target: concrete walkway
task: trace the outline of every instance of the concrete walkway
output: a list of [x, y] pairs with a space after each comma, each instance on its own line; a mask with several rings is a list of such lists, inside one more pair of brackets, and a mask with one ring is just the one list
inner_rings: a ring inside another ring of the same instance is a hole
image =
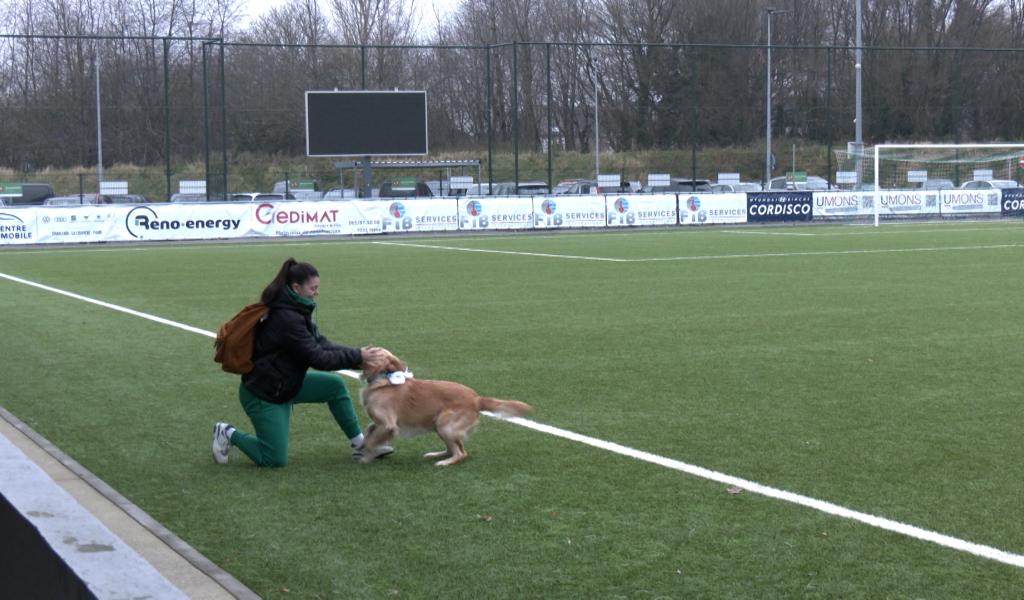
[[0, 494], [22, 514], [44, 537], [50, 546], [99, 599], [136, 597], [214, 600], [235, 598], [254, 599], [258, 596], [55, 447], [6, 410], [0, 407]]

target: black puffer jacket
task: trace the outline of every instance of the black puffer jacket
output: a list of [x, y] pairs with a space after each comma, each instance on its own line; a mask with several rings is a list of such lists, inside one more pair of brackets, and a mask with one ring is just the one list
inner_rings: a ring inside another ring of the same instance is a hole
[[359, 349], [332, 343], [320, 335], [312, 319], [313, 307], [303, 305], [289, 297], [287, 292], [282, 292], [270, 305], [269, 317], [258, 326], [254, 344], [253, 359], [254, 369], [242, 377], [242, 382], [251, 393], [265, 401], [278, 404], [287, 402], [296, 396], [301, 388], [306, 371], [311, 367], [318, 370], [330, 371], [361, 366], [361, 353]]

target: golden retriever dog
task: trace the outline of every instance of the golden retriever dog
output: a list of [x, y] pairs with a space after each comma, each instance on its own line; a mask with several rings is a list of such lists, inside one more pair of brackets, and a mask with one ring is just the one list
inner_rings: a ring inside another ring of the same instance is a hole
[[363, 383], [360, 395], [363, 406], [373, 423], [368, 426], [364, 446], [365, 450], [361, 462], [369, 463], [377, 457], [376, 449], [400, 435], [414, 435], [433, 430], [444, 442], [447, 450], [427, 453], [425, 457], [443, 459], [436, 462], [436, 466], [449, 466], [464, 460], [467, 455], [464, 445], [465, 439], [478, 423], [480, 412], [486, 410], [505, 416], [521, 416], [532, 410], [528, 403], [484, 397], [465, 385], [449, 381], [416, 379], [407, 374], [406, 365], [392, 355], [383, 368], [364, 370], [362, 375]]

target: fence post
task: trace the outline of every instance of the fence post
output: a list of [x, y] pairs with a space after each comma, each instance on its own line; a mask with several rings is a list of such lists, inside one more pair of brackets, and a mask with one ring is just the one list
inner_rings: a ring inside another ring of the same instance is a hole
[[[827, 50], [827, 74], [826, 97], [826, 124], [827, 146], [827, 164], [826, 179], [829, 189], [833, 188], [832, 145], [833, 138], [832, 125], [831, 105], [832, 85], [832, 73], [833, 47], [830, 45]], [[860, 173], [857, 178], [860, 182]]]
[[547, 180], [549, 193], [553, 193], [552, 162], [552, 114], [551, 110], [552, 94], [551, 67], [551, 42], [545, 44], [546, 82], [546, 98], [547, 120]]
[[[690, 64], [691, 92], [691, 126], [692, 130], [691, 153], [691, 191], [696, 194], [697, 166], [697, 148], [699, 132], [698, 111], [698, 95], [696, 59], [691, 57]], [[693, 51], [695, 56], [696, 50], [691, 50]]]
[[[959, 49], [954, 52], [954, 90], [951, 109], [952, 113], [952, 124], [956, 144], [961, 144], [961, 132], [960, 123], [962, 115], [961, 76], [961, 52]], [[954, 164], [954, 183], [958, 186], [961, 184], [960, 161], [956, 160]], [[959, 149], [955, 149], [955, 157], [959, 160]]]
[[164, 87], [164, 116], [165, 124], [164, 141], [165, 163], [166, 191], [165, 200], [169, 200], [171, 195], [171, 177], [172, 173], [171, 166], [171, 146], [170, 123], [169, 90], [169, 51], [170, 41], [166, 36], [163, 40], [163, 65]]
[[492, 46], [487, 46], [485, 57], [486, 85], [487, 89], [486, 98], [487, 126], [487, 140], [488, 148], [487, 152], [488, 174], [488, 195], [493, 195], [493, 112], [491, 60], [491, 56]]
[[225, 47], [223, 39], [219, 40], [220, 54], [221, 101], [221, 119], [222, 167], [222, 179], [223, 185], [221, 190], [226, 200], [228, 191], [227, 155], [226, 132], [226, 109], [227, 103], [226, 94], [225, 71]]
[[367, 67], [367, 48], [365, 44], [360, 46], [361, 54], [361, 89], [366, 91]]
[[512, 83], [512, 99], [513, 137], [514, 171], [514, 194], [518, 195], [519, 171], [519, 137], [518, 114], [519, 110], [518, 83], [518, 40], [513, 40]]
[[210, 197], [210, 146], [209, 123], [208, 90], [207, 51], [208, 40], [201, 43], [202, 73], [203, 113], [204, 131], [204, 179], [206, 183], [206, 200], [209, 201]]

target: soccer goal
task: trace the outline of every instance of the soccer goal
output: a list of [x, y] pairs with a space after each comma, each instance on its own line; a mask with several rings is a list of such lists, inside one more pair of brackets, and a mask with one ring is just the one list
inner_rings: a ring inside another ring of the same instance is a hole
[[[880, 215], [925, 216], [950, 215], [956, 209], [963, 209], [959, 214], [998, 212], [998, 201], [1003, 189], [1019, 188], [1024, 177], [1024, 144], [999, 143], [995, 144], [880, 144], [858, 156], [846, 159], [857, 164], [859, 181], [866, 183], [863, 189], [873, 192], [874, 223], [878, 225]], [[959, 190], [989, 191], [990, 198], [975, 200], [976, 205], [955, 203], [968, 201], [958, 197]]]

